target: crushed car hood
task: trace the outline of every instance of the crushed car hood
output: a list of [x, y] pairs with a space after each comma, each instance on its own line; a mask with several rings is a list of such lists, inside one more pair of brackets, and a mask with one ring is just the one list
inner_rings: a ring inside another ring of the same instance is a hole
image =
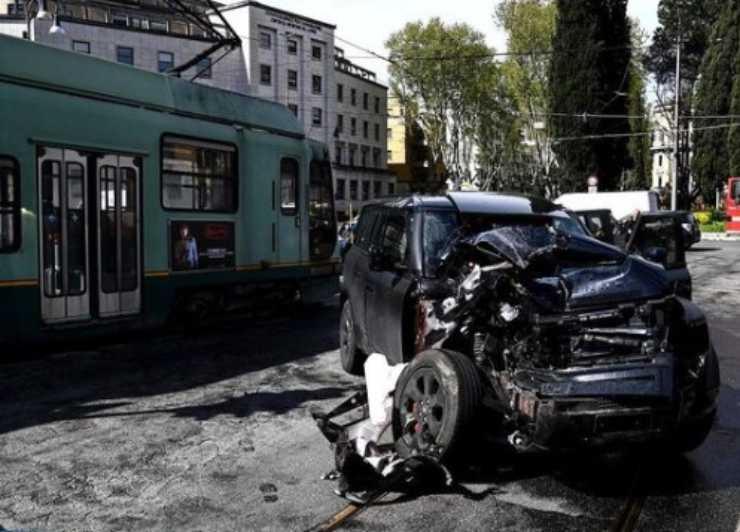
[[567, 306], [573, 308], [592, 306], [610, 305], [642, 299], [652, 299], [665, 296], [670, 290], [670, 283], [661, 267], [648, 262], [638, 257], [629, 256], [619, 264], [578, 268], [564, 269], [560, 275], [568, 288]]
[[543, 226], [507, 226], [480, 233], [464, 239], [464, 243], [484, 252], [491, 253], [512, 264], [515, 268], [524, 273], [525, 283], [532, 294], [552, 308], [575, 308], [588, 306], [609, 305], [640, 299], [663, 297], [670, 292], [670, 283], [662, 267], [635, 256], [627, 255], [615, 247], [585, 236], [556, 233]]

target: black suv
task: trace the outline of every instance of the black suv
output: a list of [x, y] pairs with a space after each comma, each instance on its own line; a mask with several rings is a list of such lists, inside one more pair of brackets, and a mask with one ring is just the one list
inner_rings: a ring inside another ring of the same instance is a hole
[[661, 440], [682, 451], [697, 447], [709, 433], [716, 411], [720, 372], [703, 313], [694, 303], [677, 295], [663, 267], [588, 236], [581, 225], [559, 207], [542, 199], [487, 193], [451, 193], [445, 196], [426, 197], [414, 196], [365, 207], [361, 213], [354, 242], [344, 260], [340, 330], [341, 362], [346, 371], [361, 375], [365, 354], [379, 352], [393, 364], [408, 362], [394, 391], [393, 437], [411, 452], [445, 455], [481, 404], [495, 412], [510, 443], [520, 451], [617, 443]]

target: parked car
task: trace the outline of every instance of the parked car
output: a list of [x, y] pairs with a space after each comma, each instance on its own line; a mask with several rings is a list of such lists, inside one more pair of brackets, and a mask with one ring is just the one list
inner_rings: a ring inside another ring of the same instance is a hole
[[[407, 363], [394, 390], [392, 434], [401, 455], [422, 454], [442, 458], [454, 447], [479, 407], [485, 405], [500, 416], [499, 427], [516, 450], [524, 451], [660, 441], [666, 448], [687, 452], [701, 444], [709, 433], [717, 408], [719, 369], [704, 314], [694, 303], [677, 295], [664, 267], [562, 225], [567, 213], [548, 201], [520, 196], [465, 192], [431, 197], [412, 196], [363, 208], [355, 241], [344, 261], [340, 330], [341, 362], [347, 372], [359, 374], [366, 354], [382, 353], [391, 364]], [[642, 217], [634, 227], [630, 244], [658, 262], [683, 251], [661, 249], [657, 235], [664, 220]]]
[[684, 211], [680, 213], [681, 219], [681, 225], [683, 232], [685, 249], [690, 249], [695, 244], [701, 242], [701, 232], [698, 220], [696, 218], [691, 212]]

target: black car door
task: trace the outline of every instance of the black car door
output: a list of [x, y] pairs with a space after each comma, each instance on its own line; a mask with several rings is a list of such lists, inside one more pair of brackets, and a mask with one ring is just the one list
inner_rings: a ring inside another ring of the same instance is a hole
[[403, 315], [406, 298], [414, 278], [409, 271], [409, 232], [407, 212], [398, 208], [384, 208], [375, 232], [374, 245], [381, 259], [371, 267], [367, 277], [366, 294], [366, 321], [371, 345], [374, 352], [378, 352], [385, 355], [392, 364], [403, 361]]
[[370, 348], [365, 341], [368, 337], [365, 316], [367, 278], [369, 273], [369, 250], [371, 245], [373, 232], [380, 212], [376, 206], [369, 206], [364, 208], [360, 216], [355, 234], [354, 242], [349, 249], [345, 257], [343, 268], [343, 286], [352, 308], [353, 316], [360, 347], [367, 352]]
[[676, 212], [661, 212], [657, 213], [641, 213], [636, 221], [626, 250], [631, 253], [636, 253], [646, 258], [660, 263], [664, 266], [667, 275], [674, 287], [676, 293], [682, 297], [691, 298], [692, 288], [691, 276], [687, 268], [685, 257], [684, 235], [681, 225], [681, 214]]

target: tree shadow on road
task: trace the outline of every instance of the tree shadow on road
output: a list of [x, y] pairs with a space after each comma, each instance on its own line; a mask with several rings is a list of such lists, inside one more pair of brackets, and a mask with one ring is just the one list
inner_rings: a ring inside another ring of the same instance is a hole
[[[50, 355], [37, 361], [0, 365], [0, 388], [3, 400], [0, 404], [0, 434], [63, 419], [68, 415], [88, 414], [124, 404], [115, 400], [147, 397], [185, 391], [273, 367], [277, 368], [273, 377], [277, 382], [287, 371], [298, 376], [304, 384], [319, 386], [336, 383], [336, 377], [329, 381], [310, 368], [314, 356], [338, 348], [337, 328], [338, 312], [336, 305], [302, 313], [294, 318], [231, 324], [195, 337], [157, 335], [136, 337], [123, 344], [109, 344], [85, 351]], [[297, 390], [295, 395], [247, 395], [256, 405], [264, 405], [270, 399], [289, 406], [299, 400], [301, 391]], [[221, 410], [243, 413], [248, 411], [247, 402], [240, 400], [225, 400]], [[217, 415], [217, 406], [185, 407], [180, 414]], [[330, 388], [328, 393], [340, 393]]]

